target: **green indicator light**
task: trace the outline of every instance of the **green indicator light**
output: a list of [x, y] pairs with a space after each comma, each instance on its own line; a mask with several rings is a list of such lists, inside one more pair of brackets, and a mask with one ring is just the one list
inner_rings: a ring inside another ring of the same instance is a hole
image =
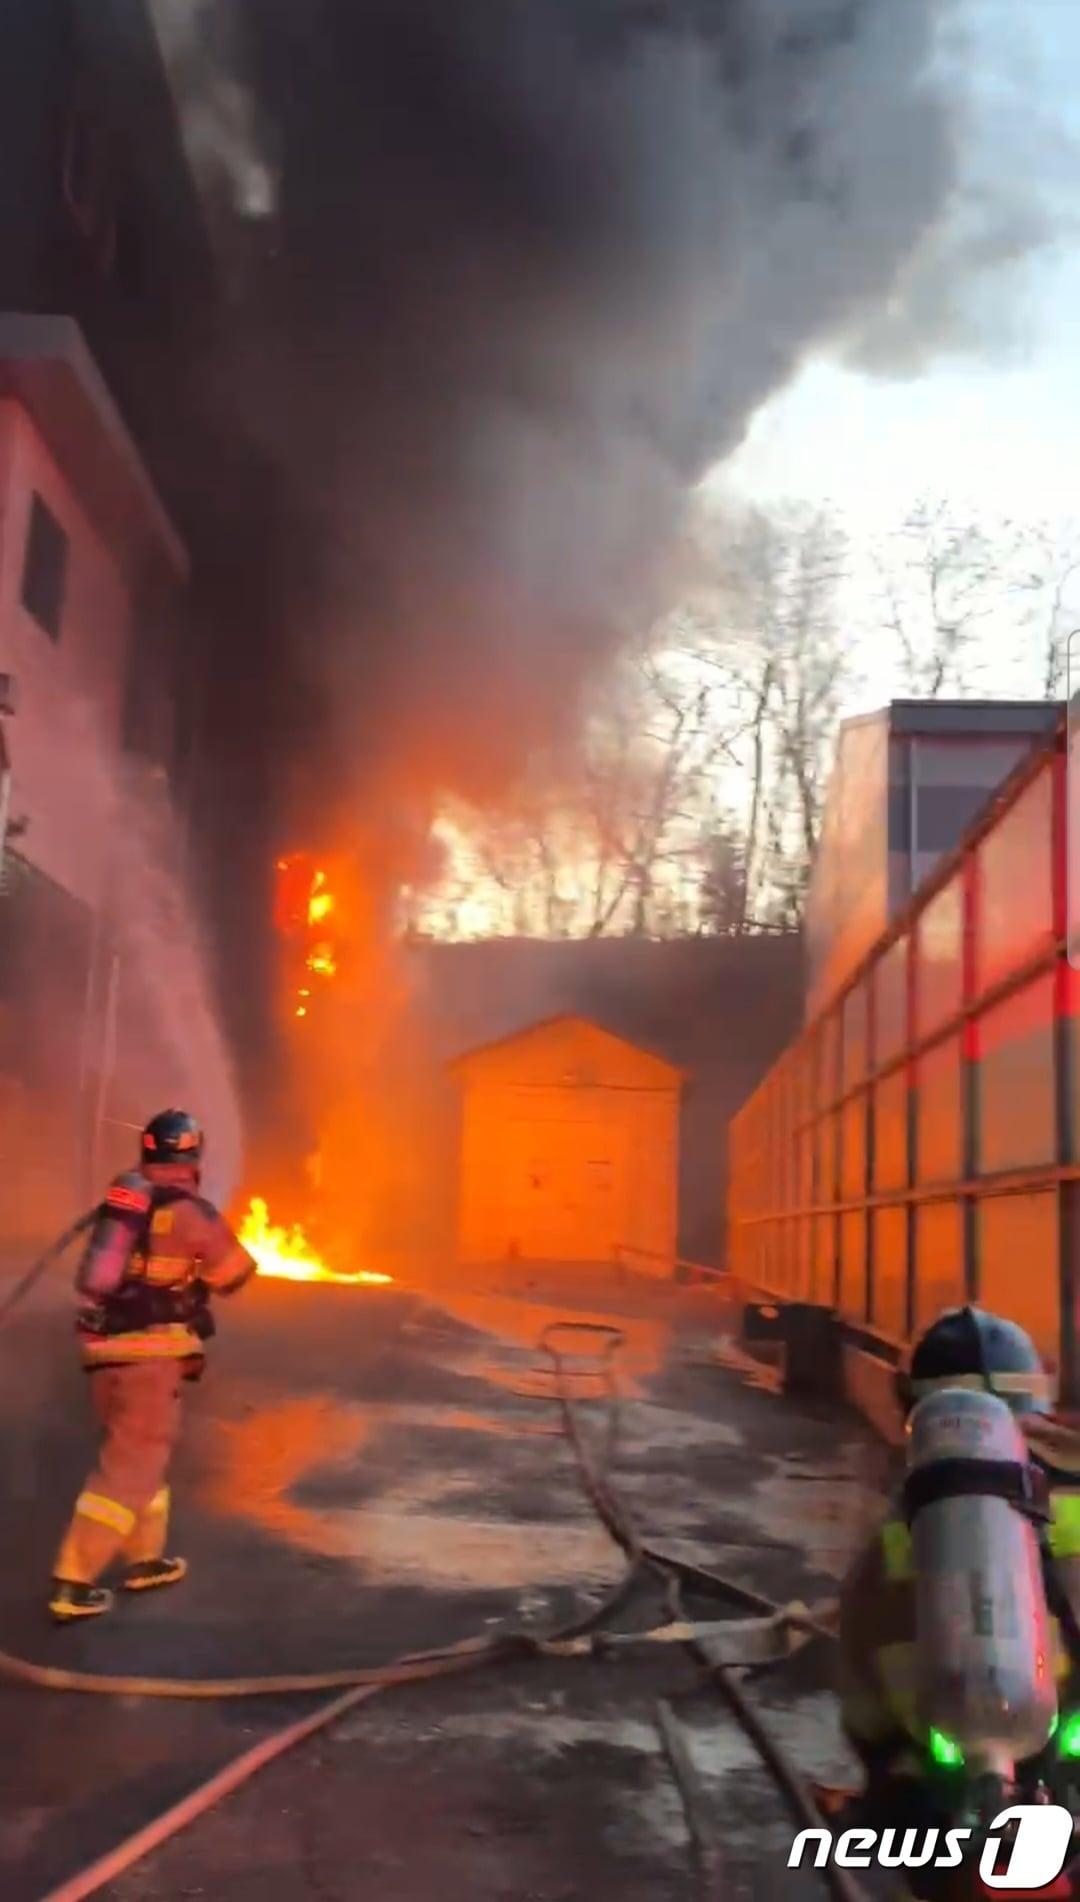
[[[940, 1767], [954, 1768], [962, 1766], [964, 1762], [963, 1753], [958, 1744], [937, 1729], [931, 1729], [929, 1735], [929, 1752], [933, 1761]], [[1078, 1713], [1077, 1734], [1077, 1745], [1080, 1750], [1080, 1713]]]
[[1080, 1758], [1080, 1712], [1072, 1712], [1061, 1721], [1058, 1736], [1058, 1749], [1060, 1757], [1069, 1758]]

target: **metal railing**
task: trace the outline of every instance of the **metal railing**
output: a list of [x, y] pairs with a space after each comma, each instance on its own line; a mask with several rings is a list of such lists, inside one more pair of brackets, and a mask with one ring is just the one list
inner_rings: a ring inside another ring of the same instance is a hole
[[655, 1275], [651, 1269], [646, 1270], [654, 1279], [677, 1280], [687, 1283], [711, 1282], [727, 1285], [731, 1279], [729, 1271], [669, 1254], [620, 1243], [615, 1247], [615, 1259], [620, 1266], [632, 1268], [635, 1261], [660, 1264], [667, 1271], [663, 1276]]

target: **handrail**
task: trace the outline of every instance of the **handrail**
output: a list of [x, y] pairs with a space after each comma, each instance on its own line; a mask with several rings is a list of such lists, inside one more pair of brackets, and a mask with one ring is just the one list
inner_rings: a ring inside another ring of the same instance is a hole
[[692, 1279], [701, 1279], [729, 1283], [732, 1278], [729, 1270], [675, 1256], [662, 1251], [651, 1250], [619, 1242], [615, 1247], [616, 1260], [628, 1266], [631, 1258], [661, 1262], [670, 1268], [673, 1281], [677, 1270], [685, 1270]]

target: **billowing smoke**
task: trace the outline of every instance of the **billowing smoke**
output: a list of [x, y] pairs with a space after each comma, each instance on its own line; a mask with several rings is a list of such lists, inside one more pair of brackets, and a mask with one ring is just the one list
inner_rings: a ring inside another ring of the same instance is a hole
[[933, 87], [935, 0], [575, 0], [457, 0], [332, 0], [268, 7], [254, 0], [235, 16], [261, 118], [281, 166], [278, 220], [249, 282], [246, 404], [265, 444], [294, 473], [298, 507], [318, 543], [316, 596], [291, 604], [297, 637], [327, 686], [329, 725], [346, 778], [401, 794], [440, 787], [489, 796], [537, 741], [569, 729], [583, 675], [648, 608], [690, 483], [739, 441], [750, 417], [815, 343], [852, 337], [900, 285], [903, 267], [946, 208], [953, 171], [949, 111]]
[[[911, 279], [910, 262], [938, 233], [954, 186], [953, 112], [934, 55], [949, 0], [210, 0], [158, 0], [192, 146], [231, 201], [229, 352], [215, 389], [284, 486], [283, 533], [241, 557], [262, 566], [294, 677], [316, 687], [319, 705], [286, 759], [295, 838], [355, 838], [385, 901], [414, 869], [440, 792], [495, 801], [532, 750], [571, 733], [589, 674], [660, 600], [683, 509], [695, 478], [738, 443], [755, 411], [817, 345], [852, 347]], [[240, 714], [255, 730], [266, 649], [229, 628]]]
[[[194, 89], [193, 132], [204, 155], [215, 125], [240, 214], [255, 170], [278, 181], [275, 216], [237, 221], [237, 253], [247, 260], [234, 318], [236, 395], [245, 424], [285, 473], [296, 507], [282, 606], [294, 645], [325, 685], [325, 734], [337, 746], [333, 781], [321, 749], [315, 805], [332, 785], [397, 786], [490, 794], [535, 742], [570, 724], [583, 675], [647, 606], [690, 483], [739, 440], [751, 415], [815, 343], [852, 339], [901, 283], [905, 266], [947, 207], [954, 167], [948, 108], [932, 78], [937, 0], [496, 0], [236, 0], [200, 11], [188, 31], [203, 75], [232, 60], [215, 93]], [[246, 120], [262, 143], [244, 161], [236, 140]]]

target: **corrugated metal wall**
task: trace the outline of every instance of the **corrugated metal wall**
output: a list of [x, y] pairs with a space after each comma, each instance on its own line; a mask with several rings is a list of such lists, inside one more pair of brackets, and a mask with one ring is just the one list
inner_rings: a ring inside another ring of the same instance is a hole
[[969, 1295], [1026, 1325], [1074, 1395], [1077, 1386], [1073, 1333], [1080, 1133], [1076, 975], [1065, 962], [1065, 753], [1061, 745], [1036, 755], [1015, 774], [991, 818], [976, 825], [960, 852], [949, 858], [840, 994], [781, 1059], [737, 1117], [731, 1130], [730, 1265], [751, 1283], [779, 1296], [833, 1307], [854, 1337], [891, 1355], [944, 1306]]

